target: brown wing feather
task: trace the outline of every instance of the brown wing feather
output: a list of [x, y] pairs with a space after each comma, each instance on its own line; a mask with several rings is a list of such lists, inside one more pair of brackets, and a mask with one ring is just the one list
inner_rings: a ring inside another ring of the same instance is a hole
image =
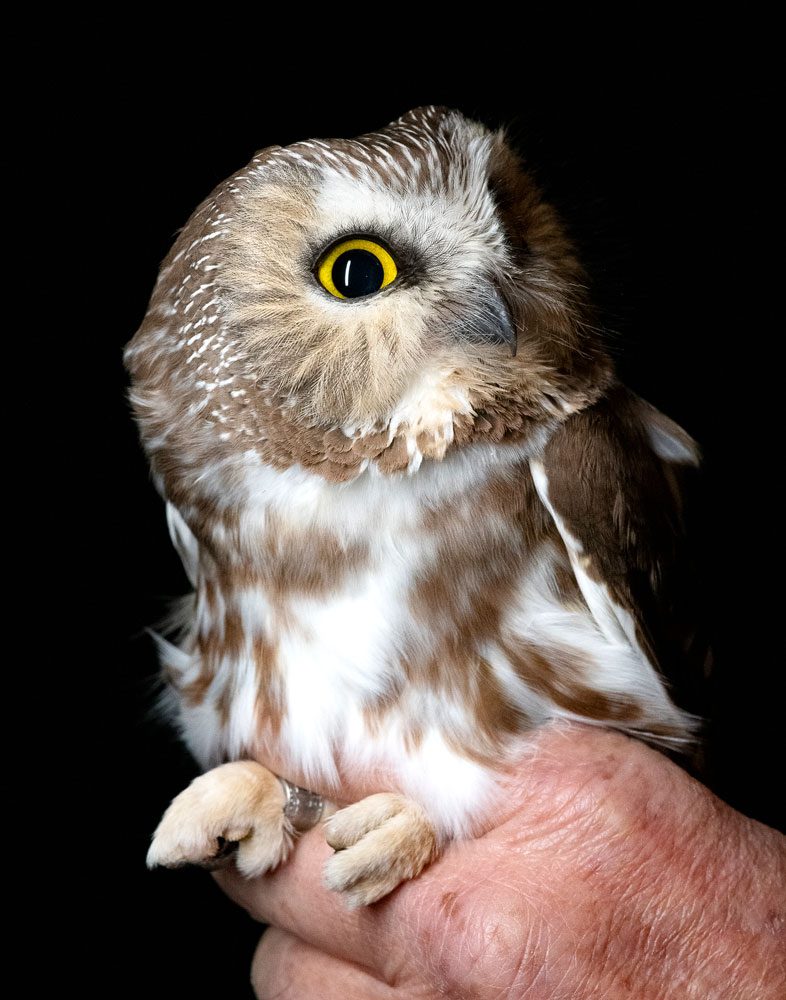
[[673, 421], [619, 385], [597, 403], [567, 420], [554, 434], [543, 452], [543, 468], [547, 479], [549, 504], [564, 526], [567, 546], [574, 545], [582, 569], [595, 583], [605, 585], [610, 601], [630, 617], [638, 646], [668, 682], [673, 698], [682, 708], [703, 715], [705, 682], [709, 663], [708, 644], [699, 623], [699, 596], [692, 555], [685, 529], [684, 498], [691, 467], [698, 464], [697, 446]]

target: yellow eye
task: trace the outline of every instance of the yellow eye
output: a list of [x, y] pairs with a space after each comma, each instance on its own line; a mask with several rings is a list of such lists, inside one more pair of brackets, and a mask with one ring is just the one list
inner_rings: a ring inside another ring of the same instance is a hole
[[357, 298], [374, 294], [394, 281], [398, 273], [396, 263], [386, 249], [372, 240], [358, 237], [345, 240], [333, 247], [320, 262], [317, 268], [317, 277], [321, 285], [333, 296], [339, 298]]

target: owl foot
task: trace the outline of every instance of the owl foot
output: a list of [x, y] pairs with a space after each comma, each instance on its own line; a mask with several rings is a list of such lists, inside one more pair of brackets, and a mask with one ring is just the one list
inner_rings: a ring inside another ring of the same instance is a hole
[[147, 857], [147, 867], [163, 866], [171, 868], [190, 864], [213, 869], [234, 858], [239, 871], [249, 878], [274, 869], [286, 859], [294, 841], [294, 832], [283, 814], [284, 792], [276, 776], [255, 761], [240, 761], [222, 765], [197, 778], [172, 801], [155, 832]]
[[368, 797], [336, 813], [325, 822], [325, 835], [328, 843], [337, 852], [325, 863], [324, 882], [328, 888], [341, 893], [347, 905], [354, 908], [376, 902], [397, 887], [401, 882], [416, 877], [437, 855], [436, 831], [420, 806], [399, 794], [380, 793]]

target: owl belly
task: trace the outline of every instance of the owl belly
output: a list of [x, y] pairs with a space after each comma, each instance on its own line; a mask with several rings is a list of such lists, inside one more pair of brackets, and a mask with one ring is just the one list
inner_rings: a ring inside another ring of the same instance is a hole
[[401, 558], [402, 544], [398, 542], [398, 559], [388, 550], [379, 563], [351, 576], [337, 594], [293, 593], [285, 595], [262, 584], [218, 593], [212, 587], [210, 601], [199, 599], [197, 633], [191, 653], [169, 649], [167, 667], [177, 692], [182, 733], [191, 750], [203, 766], [251, 755], [285, 776], [344, 801], [381, 789], [396, 789], [430, 805], [448, 831], [462, 832], [493, 786], [491, 763], [468, 750], [473, 743], [473, 711], [461, 703], [460, 687], [449, 693], [420, 675], [420, 666], [434, 640], [426, 623], [414, 620], [410, 603], [412, 563]]
[[474, 567], [453, 562], [434, 573], [434, 553], [399, 534], [379, 547], [378, 557], [346, 576], [342, 586], [327, 594], [317, 586], [286, 593], [264, 581], [227, 588], [198, 603], [197, 633], [192, 654], [180, 653], [180, 713], [185, 740], [204, 766], [252, 755], [282, 775], [345, 802], [377, 790], [398, 790], [424, 805], [444, 832], [453, 836], [473, 830], [493, 796], [497, 775], [526, 742], [526, 735], [550, 718], [565, 717], [609, 724], [634, 731], [668, 720], [678, 729], [680, 721], [653, 671], [649, 676], [628, 644], [612, 642], [600, 632], [584, 603], [566, 601], [557, 581], [563, 556], [549, 540], [518, 560], [504, 550]]

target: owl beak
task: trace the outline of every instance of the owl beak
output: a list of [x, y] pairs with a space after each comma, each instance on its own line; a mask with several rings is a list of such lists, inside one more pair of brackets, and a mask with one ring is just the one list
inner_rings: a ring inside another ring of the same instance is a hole
[[510, 357], [515, 357], [517, 352], [517, 331], [507, 306], [501, 296], [499, 296], [499, 302], [501, 307], [498, 325], [496, 335], [496, 342], [508, 348], [510, 352]]
[[501, 292], [495, 283], [490, 283], [487, 292], [483, 298], [476, 321], [472, 324], [467, 333], [469, 338], [480, 343], [493, 344], [507, 347], [511, 357], [515, 357], [517, 352], [517, 333], [516, 326], [511, 317], [508, 306]]

